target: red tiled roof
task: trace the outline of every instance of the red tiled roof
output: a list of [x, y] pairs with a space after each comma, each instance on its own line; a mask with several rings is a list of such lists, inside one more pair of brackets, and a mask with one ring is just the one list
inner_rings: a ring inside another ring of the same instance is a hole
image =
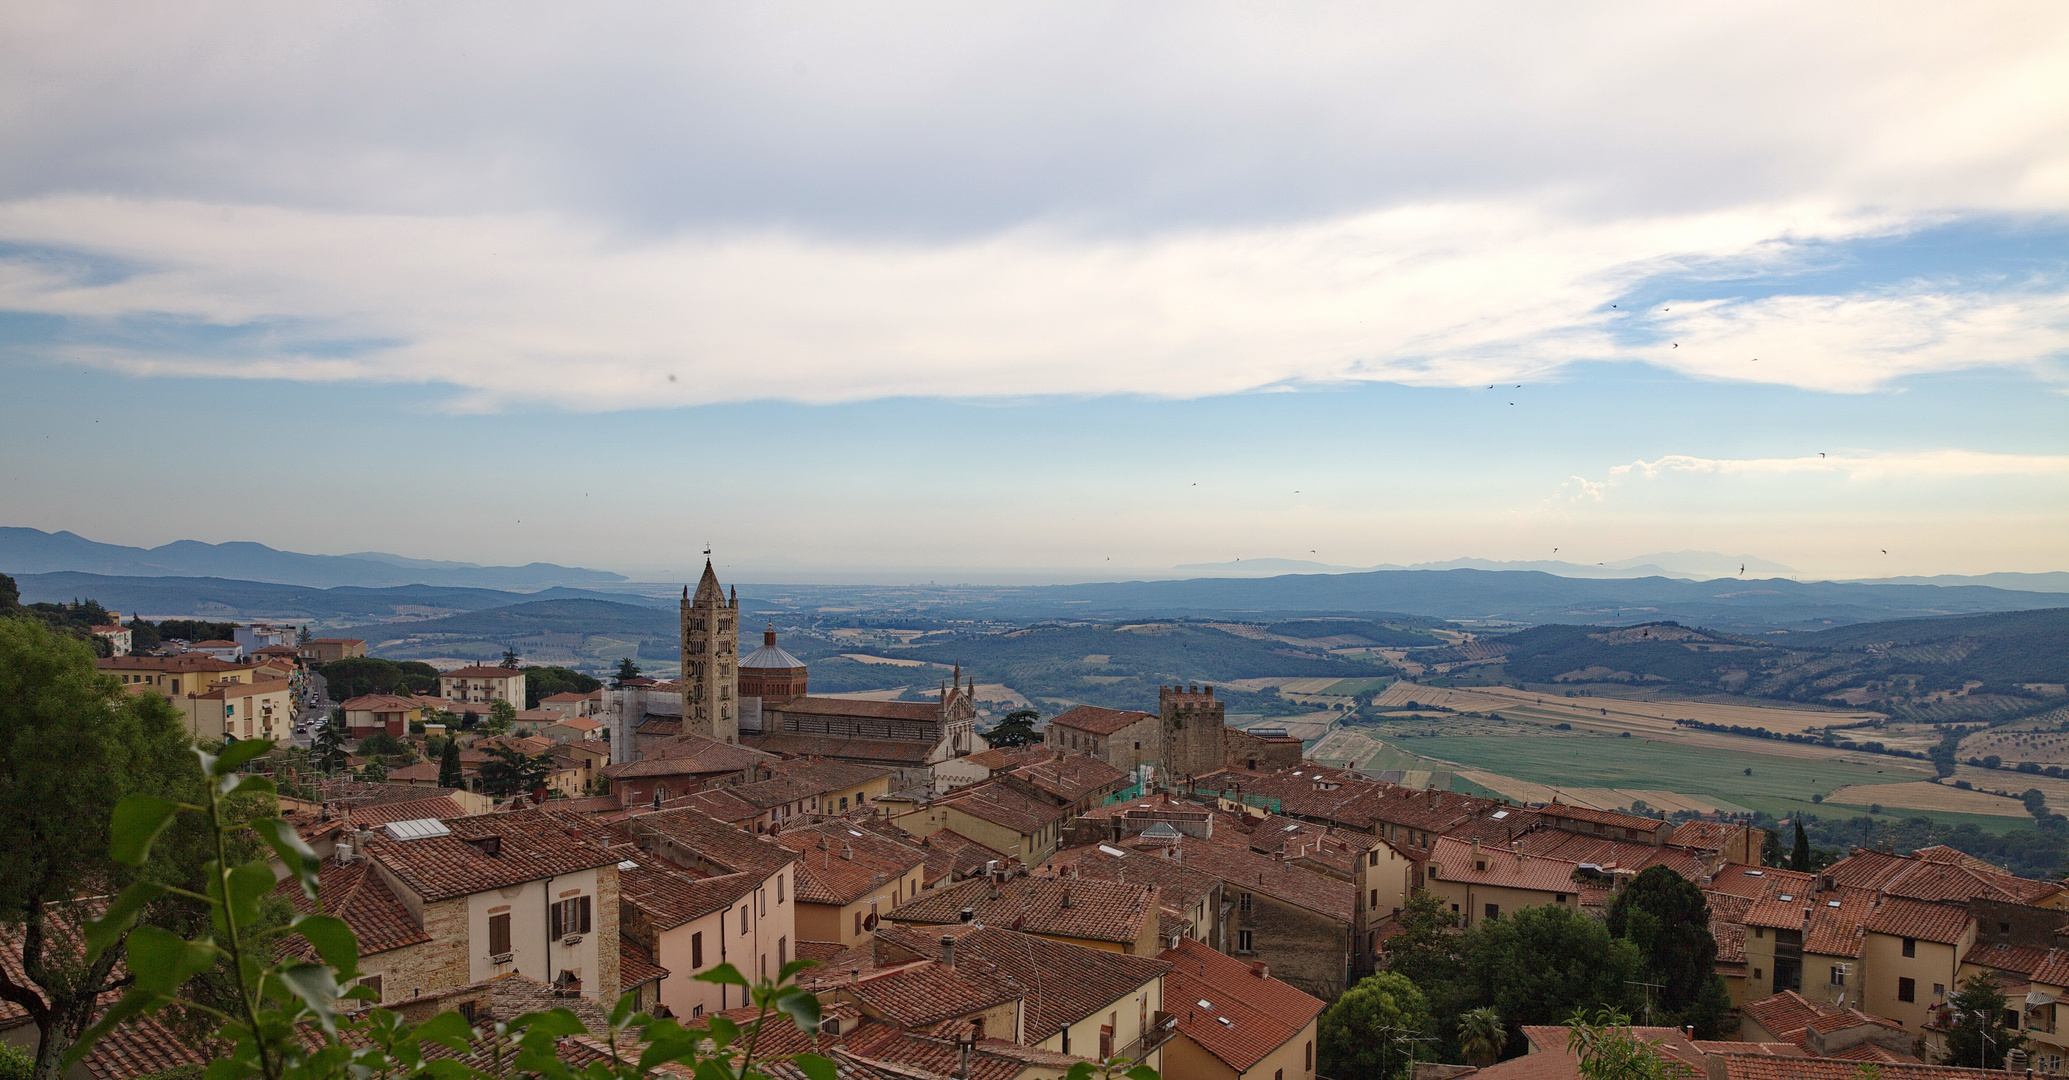
[[[953, 880], [983, 872], [989, 862], [998, 862], [1002, 868], [1012, 869], [1021, 865], [1019, 858], [999, 852], [953, 830], [942, 829], [924, 838], [921, 843], [926, 855], [925, 879], [930, 886], [944, 879]], [[887, 828], [896, 829], [895, 825], [883, 823]]]
[[1667, 828], [1667, 823], [1662, 820], [1559, 803], [1555, 801], [1535, 809], [1542, 818], [1571, 820], [1604, 826], [1631, 830], [1649, 835]]
[[1579, 887], [1572, 880], [1579, 864], [1569, 860], [1523, 854], [1496, 848], [1475, 846], [1447, 837], [1440, 837], [1432, 848], [1429, 863], [1432, 874], [1442, 880], [1555, 893], [1575, 893]]
[[866, 1011], [908, 1028], [916, 1028], [971, 1015], [1022, 997], [1022, 990], [999, 979], [965, 974], [955, 966], [927, 959], [863, 974], [857, 979], [842, 985], [845, 993], [859, 999]]
[[[370, 955], [427, 942], [431, 940], [366, 859], [357, 859], [341, 866], [333, 858], [320, 866], [318, 894], [324, 912], [344, 920], [358, 940], [360, 955]], [[277, 884], [275, 893], [303, 914], [315, 912], [318, 906], [302, 893], [299, 883], [290, 877]], [[302, 946], [296, 955], [314, 956], [312, 951], [298, 938], [283, 939]]]
[[1766, 868], [1734, 863], [1727, 863], [1715, 873], [1707, 890], [1736, 896], [1751, 900], [1767, 895], [1771, 887], [1779, 884], [1788, 886], [1782, 891], [1803, 894], [1816, 890], [1818, 875], [1775, 868]]
[[1094, 844], [1057, 851], [1043, 866], [1043, 871], [1053, 876], [1062, 875], [1112, 881], [1131, 881], [1157, 885], [1161, 904], [1168, 909], [1186, 912], [1214, 891], [1221, 879], [1213, 874], [1156, 854], [1103, 844]]
[[1158, 956], [1173, 966], [1165, 979], [1164, 1008], [1176, 1017], [1179, 1031], [1238, 1073], [1245, 1072], [1307, 1028], [1325, 1007], [1325, 1003], [1279, 980], [1260, 976], [1249, 966], [1188, 938]]
[[523, 674], [521, 670], [490, 666], [471, 666], [440, 672], [440, 678], [503, 678], [519, 676]]
[[1102, 736], [1111, 735], [1125, 727], [1145, 719], [1156, 719], [1156, 714], [1127, 710], [1118, 710], [1086, 705], [1079, 705], [1056, 716], [1049, 721], [1049, 726], [1062, 726]]
[[1218, 831], [1211, 840], [1185, 836], [1176, 842], [1133, 839], [1114, 845], [1126, 850], [1171, 851], [1187, 868], [1216, 877], [1237, 891], [1259, 894], [1348, 923], [1354, 915], [1357, 886], [1292, 862], [1283, 862], [1248, 849], [1247, 838], [1239, 833]]
[[95, 668], [102, 670], [131, 671], [149, 671], [169, 673], [222, 672], [243, 670], [253, 665], [222, 661], [212, 656], [184, 654], [169, 657], [131, 656], [95, 659]]
[[[762, 883], [763, 875], [743, 872], [706, 877], [648, 852], [623, 853], [619, 871], [621, 900], [631, 905], [661, 930], [671, 929], [727, 907]], [[624, 862], [633, 862], [635, 866], [625, 867]]]
[[1748, 1054], [1787, 1057], [1803, 1057], [1808, 1055], [1802, 1048], [1791, 1043], [1773, 1042], [1748, 1042], [1692, 1039], [1690, 1043], [1705, 1055], [1720, 1054]]
[[[568, 835], [567, 829], [542, 810], [530, 809], [507, 813], [458, 818], [445, 822], [452, 835], [410, 840], [393, 840], [377, 832], [364, 841], [365, 855], [379, 861], [416, 894], [428, 900], [449, 899], [558, 875], [611, 865], [619, 858], [594, 844]], [[468, 840], [496, 840], [498, 853], [492, 856]]]
[[[1171, 966], [1162, 960], [1079, 946], [995, 927], [958, 928], [954, 936], [954, 963], [959, 971], [998, 980], [1019, 991], [1025, 1000], [1024, 1037], [1027, 1043], [1040, 1043], [1065, 1026], [1111, 1009], [1169, 971]], [[880, 927], [878, 953], [896, 955], [898, 950], [927, 960], [941, 958], [940, 935], [924, 928]]]
[[1065, 810], [1046, 801], [996, 780], [992, 780], [962, 788], [936, 801], [936, 806], [950, 806], [972, 817], [1008, 828], [1024, 835], [1033, 835], [1068, 816]]
[[1011, 777], [1065, 804], [1071, 803], [1092, 793], [1116, 790], [1126, 784], [1129, 774], [1099, 758], [1081, 754], [1075, 754], [1041, 759], [1012, 768], [1007, 772]]
[[797, 870], [797, 896], [803, 902], [844, 906], [903, 876], [927, 860], [922, 848], [875, 832], [850, 827], [847, 822], [833, 821], [802, 828], [787, 828], [775, 837], [778, 843], [802, 855]]
[[1665, 865], [1687, 880], [1696, 880], [1705, 872], [1707, 860], [1688, 850], [1634, 841], [1618, 840], [1550, 828], [1541, 828], [1522, 835], [1514, 841], [1523, 852], [1591, 864], [1598, 867], [1640, 870], [1656, 865]]
[[[1722, 1054], [1713, 1059], [1711, 1076], [1723, 1080], [1859, 1080], [1863, 1063], [1845, 1056], [1789, 1058], [1768, 1055]], [[1996, 1071], [1891, 1062], [1878, 1064], [1883, 1080], [2003, 1080], [2011, 1074]]]
[[668, 977], [670, 972], [658, 964], [652, 954], [630, 939], [620, 935], [620, 993], [626, 992], [640, 985]]
[[456, 818], [466, 816], [466, 810], [448, 796], [436, 795], [422, 799], [345, 807], [345, 815], [352, 825], [380, 825], [397, 821]]
[[1962, 959], [1962, 964], [1988, 968], [2000, 972], [2010, 972], [2029, 977], [2049, 964], [2051, 949], [2024, 947], [2009, 944], [1977, 942]]
[[580, 702], [588, 699], [588, 694], [564, 691], [541, 698], [541, 703], [550, 702]]
[[1743, 1015], [1751, 1018], [1778, 1039], [1804, 1045], [1809, 1032], [1813, 1030], [1823, 1033], [1861, 1026], [1879, 1026], [1903, 1031], [1901, 1024], [1853, 1009], [1808, 998], [1794, 991], [1783, 991], [1768, 997], [1743, 1003], [1740, 1010]]
[[1880, 898], [1866, 924], [1866, 929], [1871, 932], [1900, 937], [1915, 938], [1945, 944], [1958, 944], [1973, 923], [1965, 908], [1941, 904], [1935, 904], [1894, 896]]
[[845, 760], [916, 766], [925, 764], [934, 751], [936, 743], [921, 740], [869, 739], [776, 732], [757, 736], [744, 737], [741, 743], [769, 753], [792, 757], [814, 755]]
[[975, 922], [1020, 930], [1030, 934], [1130, 944], [1142, 938], [1147, 920], [1154, 919], [1159, 900], [1157, 887], [1144, 883], [1124, 883], [1095, 880], [1027, 877], [995, 882], [985, 879], [974, 879], [928, 893], [888, 913], [890, 921], [931, 925], [959, 924], [963, 908], [973, 908]]
[[1749, 827], [1742, 824], [1721, 821], [1689, 820], [1676, 825], [1668, 835], [1665, 842], [1674, 846], [1709, 851], [1722, 851], [1727, 845], [1737, 842]]
[[692, 809], [672, 809], [637, 815], [627, 822], [629, 831], [644, 844], [650, 839], [663, 840], [728, 873], [751, 873], [762, 879], [797, 861], [797, 854], [767, 838], [755, 836]]
[[742, 745], [728, 744], [697, 736], [679, 736], [670, 741], [648, 749], [639, 760], [607, 766], [602, 772], [610, 778], [708, 774], [738, 772], [752, 765], [769, 763], [772, 759], [769, 755]]
[[1876, 890], [1895, 896], [1927, 901], [1964, 902], [1975, 897], [2031, 905], [2062, 891], [2060, 883], [2018, 878], [1951, 848], [1939, 846], [1922, 850], [1932, 854], [1907, 856], [1859, 848], [1824, 871], [1836, 884]]
[[804, 715], [928, 721], [939, 721], [942, 716], [941, 705], [930, 702], [905, 702], [842, 698], [805, 696], [786, 699], [777, 703], [764, 705], [764, 712]]

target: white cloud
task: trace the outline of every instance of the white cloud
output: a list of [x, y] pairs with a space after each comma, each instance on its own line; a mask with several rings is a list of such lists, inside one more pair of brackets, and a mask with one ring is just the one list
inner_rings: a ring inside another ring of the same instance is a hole
[[1926, 282], [1906, 291], [1891, 290], [1843, 296], [1787, 295], [1754, 300], [1674, 303], [1659, 319], [1667, 340], [1641, 351], [1649, 362], [1703, 378], [1777, 383], [1836, 392], [1865, 392], [1907, 375], [1985, 367], [2024, 368], [2044, 373], [2069, 352], [2069, 292], [1990, 293], [1943, 291]]
[[1639, 359], [1698, 376], [1857, 392], [1922, 372], [1990, 365], [2051, 372], [2069, 337], [2064, 295], [1947, 286], [1697, 304], [1649, 318], [1602, 309], [1638, 281], [1688, 266], [1791, 267], [1803, 241], [1840, 241], [1983, 212], [2069, 213], [2069, 6], [2029, 3], [1898, 8], [1764, 4], [1385, 10], [1349, 5], [1282, 12], [1235, 5], [874, 5], [868, 9], [363, 5], [320, 12], [227, 2], [170, 9], [21, 4], [0, 16], [0, 242], [114, 260], [129, 271], [82, 273], [29, 255], [0, 260], [0, 309], [75, 318], [63, 355], [140, 374], [446, 383], [473, 409], [527, 401], [603, 410], [775, 397], [823, 403], [899, 395], [1220, 394], [1353, 379], [1456, 386], [1550, 378], [1577, 360]]
[[[1805, 209], [1584, 223], [1508, 205], [1432, 204], [1303, 225], [1175, 232], [1118, 240], [1032, 226], [978, 239], [938, 243], [841, 241], [766, 230], [639, 239], [548, 216], [423, 217], [70, 197], [0, 205], [0, 237], [35, 248], [81, 253], [134, 269], [90, 274], [60, 260], [0, 259], [0, 307], [90, 320], [169, 319], [179, 328], [250, 329], [259, 340], [241, 345], [190, 334], [187, 346], [67, 345], [62, 354], [140, 374], [436, 382], [464, 387], [474, 408], [524, 400], [600, 409], [777, 398], [821, 402], [913, 395], [1139, 394], [1188, 397], [1351, 379], [1454, 386], [1545, 378], [1573, 361], [1658, 355], [1618, 344], [1607, 303], [1665, 260], [1726, 258], [1761, 249], [1783, 232], [1838, 237], [1888, 226]], [[1862, 389], [1914, 371], [1984, 363], [2033, 364], [2061, 342], [2061, 296], [2022, 304], [2006, 299], [1825, 304], [1805, 318], [1774, 302], [1707, 308], [1676, 327], [1726, 342], [1669, 364], [1710, 376], [1701, 358], [1744, 342], [1793, 339], [1795, 348], [1758, 371], [1770, 380], [1823, 389]], [[1960, 325], [1990, 329], [1950, 343]]]
[[1674, 455], [1612, 467], [1610, 484], [1633, 478], [1657, 479], [1678, 474], [1699, 474], [1723, 476], [1750, 476], [1819, 475], [1855, 480], [1921, 479], [1934, 480], [1972, 479], [1986, 477], [2069, 478], [2069, 456], [2007, 454], [1961, 449], [1935, 449], [1899, 452], [1845, 451], [1790, 458], [1724, 459]]

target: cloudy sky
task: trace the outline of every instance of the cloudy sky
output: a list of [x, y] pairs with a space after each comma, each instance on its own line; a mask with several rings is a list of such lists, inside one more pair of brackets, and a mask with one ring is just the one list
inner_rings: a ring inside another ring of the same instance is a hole
[[1610, 560], [1663, 549], [1745, 552], [1829, 577], [2069, 569], [2069, 5], [1999, 4], [1214, 5], [1124, 4], [8, 4], [0, 19], [0, 521], [149, 546], [183, 538], [491, 562], [557, 561], [649, 574], [680, 569], [708, 542], [746, 576], [1091, 577], [1266, 555], [1356, 565], [1456, 558]]

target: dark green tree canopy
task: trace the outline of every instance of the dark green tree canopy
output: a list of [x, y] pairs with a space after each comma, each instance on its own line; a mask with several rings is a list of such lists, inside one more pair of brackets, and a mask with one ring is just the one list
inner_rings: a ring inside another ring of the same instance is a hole
[[1411, 1049], [1424, 1044], [1409, 1040], [1420, 1037], [1431, 1021], [1425, 995], [1404, 976], [1394, 972], [1382, 972], [1366, 978], [1347, 991], [1320, 1016], [1318, 1027], [1319, 1072], [1330, 1077], [1393, 1080], [1407, 1075]]
[[1717, 950], [1709, 925], [1709, 905], [1699, 886], [1665, 866], [1655, 865], [1642, 872], [1612, 900], [1605, 925], [1612, 936], [1631, 942], [1643, 956], [1649, 982], [1660, 984], [1651, 1021], [1655, 1024], [1696, 1025], [1699, 1036], [1716, 1037], [1723, 1017], [1715, 1011], [1714, 1002], [1721, 996], [1728, 1008], [1728, 994], [1710, 994], [1708, 984], [1719, 979], [1714, 970]]
[[1034, 728], [1041, 715], [1034, 709], [1018, 709], [1007, 713], [1000, 723], [983, 736], [991, 747], [1019, 747], [1042, 741], [1042, 737]]
[[371, 657], [351, 657], [319, 665], [316, 670], [326, 680], [330, 699], [341, 702], [367, 694], [437, 694], [439, 672], [431, 665], [419, 662], [400, 662]]
[[587, 694], [601, 688], [602, 682], [596, 678], [565, 667], [553, 666], [532, 666], [522, 669], [526, 676], [526, 709], [536, 709], [543, 698], [566, 692]]

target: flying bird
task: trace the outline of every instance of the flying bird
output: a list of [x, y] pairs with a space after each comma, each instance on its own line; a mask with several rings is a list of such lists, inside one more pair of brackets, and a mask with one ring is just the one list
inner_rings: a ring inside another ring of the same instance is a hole
[[1672, 348], [1678, 349], [1678, 343], [1673, 343]]
[[1826, 452], [1820, 452], [1819, 456], [1822, 459], [1827, 457]]
[[1744, 564], [1742, 564], [1739, 572], [1739, 576], [1743, 576], [1745, 574], [1746, 568]]
[[1880, 549], [1882, 554], [1883, 554], [1887, 555], [1888, 553], [1887, 549]]

